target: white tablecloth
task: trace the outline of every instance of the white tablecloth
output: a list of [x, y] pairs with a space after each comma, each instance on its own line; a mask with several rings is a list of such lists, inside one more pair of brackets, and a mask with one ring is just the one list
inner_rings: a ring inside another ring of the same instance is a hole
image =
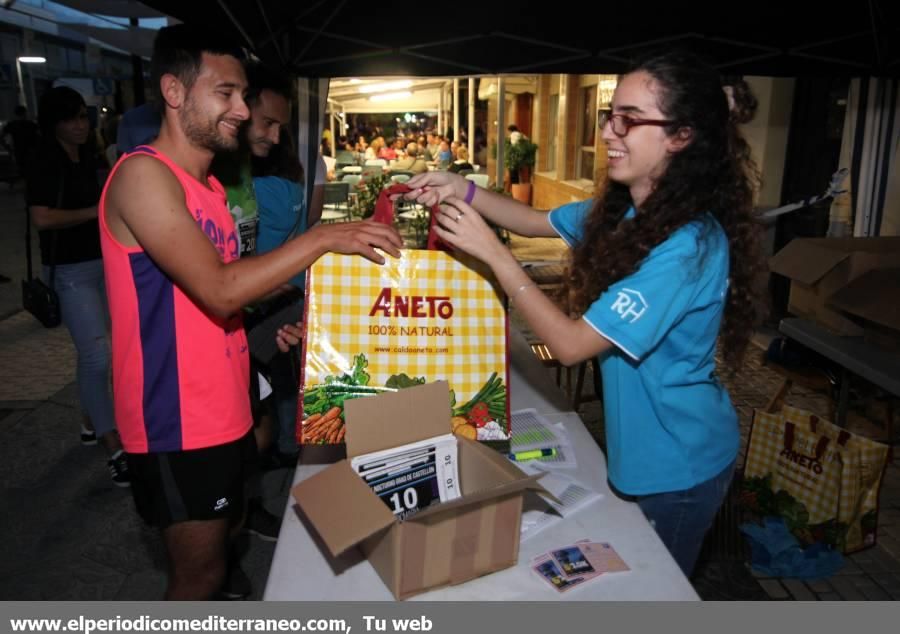
[[[699, 600], [698, 596], [636, 505], [617, 498], [607, 487], [605, 458], [576, 413], [567, 411], [564, 397], [550, 379], [550, 375], [534, 358], [527, 344], [518, 332], [510, 335], [511, 351], [510, 391], [514, 410], [533, 408], [552, 421], [563, 423], [576, 450], [578, 470], [564, 472], [605, 495], [603, 499], [548, 527], [521, 545], [518, 565], [459, 585], [435, 590], [417, 596], [410, 600], [468, 601], [599, 600]], [[290, 497], [264, 595], [264, 600], [393, 600], [393, 596], [372, 567], [356, 549], [334, 560], [310, 527], [298, 514]], [[528, 562], [532, 557], [558, 547], [569, 545], [581, 539], [610, 542], [630, 567], [631, 571], [604, 575], [562, 595], [558, 595], [530, 569]], [[325, 467], [319, 465], [299, 465], [294, 476], [295, 484]]]

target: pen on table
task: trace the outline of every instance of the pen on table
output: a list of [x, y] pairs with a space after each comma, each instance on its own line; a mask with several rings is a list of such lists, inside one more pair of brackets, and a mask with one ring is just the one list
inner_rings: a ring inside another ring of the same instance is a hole
[[555, 448], [544, 448], [540, 449], [537, 449], [507, 454], [511, 460], [518, 461], [523, 461], [541, 458], [544, 457], [552, 457], [556, 455], [557, 451]]

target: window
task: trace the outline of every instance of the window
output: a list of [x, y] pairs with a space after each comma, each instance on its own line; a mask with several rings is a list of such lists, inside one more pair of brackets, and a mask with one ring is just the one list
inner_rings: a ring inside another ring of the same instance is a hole
[[580, 138], [580, 145], [577, 160], [577, 178], [593, 181], [594, 177], [597, 96], [597, 85], [582, 88], [581, 95], [579, 120]]
[[71, 48], [66, 48], [67, 62], [67, 70], [72, 72], [79, 73], [79, 74], [84, 72], [84, 53], [79, 50]]
[[548, 130], [547, 155], [546, 170], [552, 172], [556, 170], [557, 133], [558, 129], [559, 94], [553, 94], [549, 96], [548, 119]]

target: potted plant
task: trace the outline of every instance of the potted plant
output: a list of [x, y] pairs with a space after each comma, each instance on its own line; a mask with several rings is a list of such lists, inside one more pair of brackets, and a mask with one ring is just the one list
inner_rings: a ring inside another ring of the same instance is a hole
[[511, 186], [511, 192], [514, 198], [526, 203], [530, 203], [531, 195], [531, 173], [536, 161], [537, 144], [523, 135], [519, 137], [516, 143], [511, 143], [509, 139], [505, 140], [504, 159], [505, 167], [508, 169]]
[[357, 186], [357, 217], [365, 219], [373, 215], [378, 198], [381, 192], [389, 183], [389, 177], [386, 173], [382, 175], [374, 176], [366, 180], [360, 182]]

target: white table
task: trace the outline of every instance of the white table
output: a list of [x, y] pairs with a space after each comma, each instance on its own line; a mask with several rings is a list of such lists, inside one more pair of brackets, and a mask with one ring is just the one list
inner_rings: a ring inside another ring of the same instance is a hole
[[[601, 600], [699, 600], [698, 596], [636, 504], [623, 501], [611, 493], [607, 484], [605, 458], [576, 413], [566, 411], [565, 398], [533, 355], [521, 334], [514, 332], [510, 335], [511, 368], [510, 389], [514, 410], [533, 408], [554, 422], [562, 422], [569, 433], [578, 461], [578, 472], [564, 471], [605, 495], [603, 499], [548, 527], [521, 545], [518, 565], [459, 585], [437, 589], [411, 598], [424, 601], [468, 601]], [[393, 597], [373, 568], [356, 549], [336, 559], [331, 557], [308, 523], [301, 519], [289, 498], [264, 595], [264, 600], [318, 600], [391, 601]], [[610, 542], [630, 567], [631, 571], [605, 575], [558, 597], [527, 565], [532, 557], [585, 538]], [[321, 465], [299, 465], [294, 476], [295, 484], [325, 467]]]

